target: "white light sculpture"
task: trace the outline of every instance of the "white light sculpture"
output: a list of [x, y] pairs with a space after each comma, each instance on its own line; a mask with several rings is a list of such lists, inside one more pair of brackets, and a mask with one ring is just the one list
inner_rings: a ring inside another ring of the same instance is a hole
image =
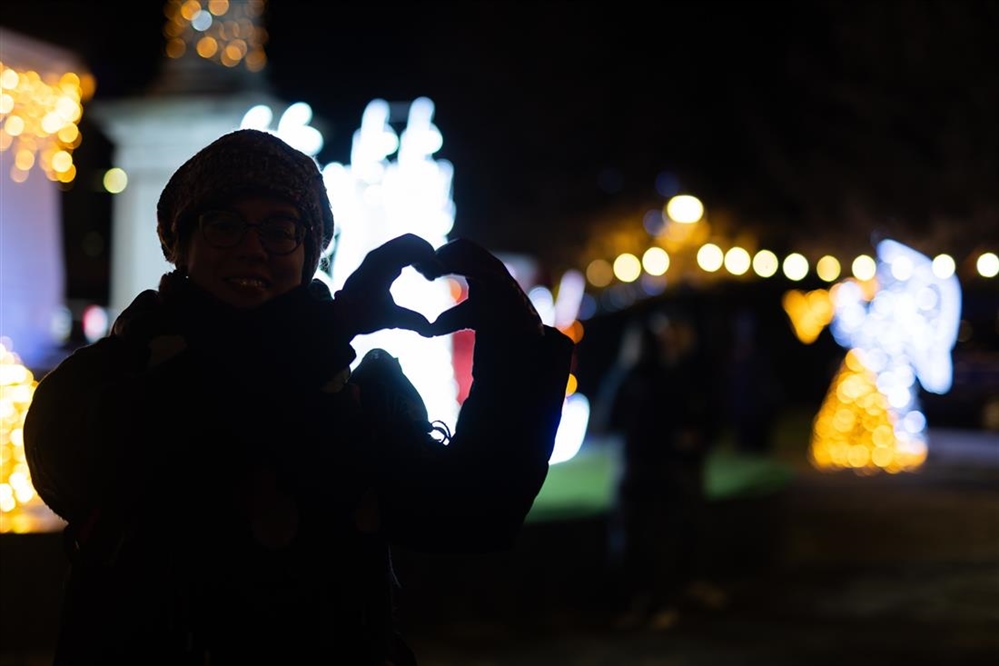
[[563, 405], [561, 420], [556, 435], [553, 453], [549, 461], [552, 464], [566, 461], [572, 458], [578, 453], [585, 438], [590, 415], [590, 405], [588, 400], [583, 394], [573, 393], [567, 397]]
[[[451, 198], [453, 167], [449, 162], [431, 157], [442, 146], [442, 135], [432, 121], [434, 106], [431, 100], [422, 96], [410, 104], [406, 127], [398, 135], [390, 123], [390, 105], [383, 99], [372, 100], [364, 111], [360, 128], [354, 133], [350, 164], [330, 163], [322, 170], [330, 195], [338, 235], [323, 254], [329, 261], [329, 273], [317, 273], [336, 292], [372, 249], [404, 233], [415, 233], [436, 248], [447, 242], [447, 235], [453, 225], [455, 206]], [[441, 420], [453, 431], [459, 407], [458, 386], [452, 364], [452, 335], [428, 339], [406, 330], [386, 330], [355, 338], [354, 344], [359, 360], [372, 348], [382, 348], [398, 358], [404, 371], [424, 399], [432, 419]], [[396, 303], [425, 315], [431, 321], [455, 303], [453, 280], [428, 281], [411, 268], [406, 268], [391, 289]]]
[[[544, 286], [535, 286], [526, 293], [539, 314], [544, 324], [560, 329], [565, 329], [576, 321], [582, 301], [586, 278], [578, 271], [570, 270], [565, 272], [560, 280], [556, 297]], [[585, 438], [590, 415], [590, 403], [584, 394], [573, 392], [566, 397], [550, 463], [564, 462], [574, 457], [580, 449]]]
[[[950, 390], [952, 379], [951, 350], [956, 342], [961, 315], [961, 290], [956, 274], [942, 279], [935, 275], [931, 259], [894, 240], [883, 240], [877, 246], [877, 277], [879, 288], [870, 304], [858, 297], [856, 283], [845, 283], [846, 289], [837, 290], [834, 302], [836, 314], [831, 324], [831, 331], [840, 345], [858, 348], [865, 360], [865, 364], [880, 375], [890, 373], [887, 384], [898, 385], [898, 378], [911, 376], [913, 371], [923, 389], [940, 395]], [[914, 383], [910, 381], [902, 385], [914, 388]]]
[[261, 104], [253, 107], [246, 112], [239, 127], [271, 132], [293, 147], [311, 156], [315, 157], [320, 151], [325, 143], [320, 131], [310, 125], [313, 115], [311, 107], [305, 102], [292, 103], [282, 114], [275, 129], [270, 127], [274, 115], [272, 110], [269, 106]]

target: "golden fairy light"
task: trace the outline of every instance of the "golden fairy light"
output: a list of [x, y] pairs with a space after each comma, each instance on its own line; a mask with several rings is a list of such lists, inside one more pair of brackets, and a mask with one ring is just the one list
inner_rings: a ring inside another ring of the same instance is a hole
[[847, 354], [813, 422], [813, 430], [808, 455], [813, 466], [821, 470], [850, 469], [859, 474], [870, 474], [882, 471], [894, 473], [916, 469], [926, 461], [926, 447], [910, 446], [896, 434], [895, 417], [886, 397], [877, 387], [875, 374], [863, 365], [859, 355], [854, 349]]
[[832, 320], [834, 310], [831, 296], [832, 290], [816, 289], [811, 291], [789, 290], [782, 296], [782, 306], [790, 321], [795, 335], [802, 343], [809, 344], [815, 342], [822, 331]]
[[0, 61], [0, 152], [9, 151], [13, 156], [9, 174], [15, 182], [24, 182], [34, 166], [38, 165], [50, 180], [65, 183], [71, 182], [77, 173], [71, 154], [81, 141], [78, 123], [82, 116], [83, 104], [94, 94], [95, 84], [92, 75], [73, 72], [46, 73]]
[[190, 53], [228, 67], [245, 66], [249, 71], [258, 72], [267, 64], [264, 46], [267, 40], [267, 33], [260, 23], [266, 4], [265, 0], [168, 0], [164, 12], [167, 19], [164, 29], [166, 55], [170, 58], [180, 58]]
[[23, 430], [24, 420], [37, 383], [30, 370], [21, 364], [18, 356], [0, 340], [0, 532], [22, 532], [49, 531], [60, 521], [45, 505], [37, 494], [31, 482], [23, 444]]

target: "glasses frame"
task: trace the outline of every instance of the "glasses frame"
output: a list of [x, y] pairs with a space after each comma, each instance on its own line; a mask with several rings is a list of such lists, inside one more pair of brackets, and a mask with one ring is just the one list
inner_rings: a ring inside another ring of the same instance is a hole
[[[242, 215], [235, 211], [220, 209], [212, 209], [199, 212], [196, 216], [197, 225], [205, 242], [217, 249], [227, 249], [238, 246], [245, 238], [247, 233], [251, 228], [256, 229], [264, 225], [270, 220], [277, 218], [295, 220], [295, 236], [296, 244], [288, 250], [276, 251], [269, 246], [271, 242], [257, 231], [257, 237], [261, 245], [269, 254], [277, 256], [284, 256], [292, 253], [300, 247], [308, 235], [309, 227], [301, 219], [283, 215], [270, 216], [258, 223], [250, 223]], [[205, 219], [214, 215], [224, 215], [240, 222], [242, 226], [239, 236], [235, 241], [229, 244], [221, 244], [211, 240], [205, 230], [206, 225], [210, 220]]]

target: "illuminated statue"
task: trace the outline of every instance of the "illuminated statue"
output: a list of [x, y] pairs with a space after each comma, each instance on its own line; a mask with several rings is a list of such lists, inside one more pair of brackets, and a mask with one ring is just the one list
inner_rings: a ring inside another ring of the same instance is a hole
[[[390, 123], [390, 105], [384, 100], [371, 100], [363, 114], [360, 128], [354, 133], [350, 164], [330, 163], [323, 170], [339, 233], [323, 255], [329, 262], [329, 274], [318, 274], [335, 292], [358, 266], [368, 251], [404, 233], [416, 233], [436, 248], [446, 243], [453, 224], [455, 207], [451, 198], [453, 166], [448, 162], [431, 157], [442, 145], [442, 135], [432, 121], [434, 106], [431, 100], [422, 96], [410, 103], [406, 127], [398, 136]], [[354, 339], [358, 361], [369, 350], [379, 346], [394, 355], [427, 404], [428, 412], [453, 429], [458, 413], [458, 389], [452, 362], [452, 335], [429, 339], [407, 330], [386, 330]], [[456, 302], [457, 284], [452, 280], [428, 281], [408, 267], [393, 285], [392, 294], [397, 303], [424, 315], [432, 321]]]
[[933, 260], [900, 243], [886, 239], [876, 244], [877, 268], [873, 292], [865, 290], [865, 285], [852, 279], [840, 283], [831, 290], [834, 314], [829, 328], [838, 343], [850, 350], [814, 422], [810, 456], [818, 468], [852, 468], [860, 472], [913, 470], [924, 462], [927, 450], [926, 419], [920, 407], [919, 388], [939, 394], [949, 391], [952, 380], [951, 350], [956, 342], [961, 310], [961, 288], [952, 270], [940, 277], [934, 270]]

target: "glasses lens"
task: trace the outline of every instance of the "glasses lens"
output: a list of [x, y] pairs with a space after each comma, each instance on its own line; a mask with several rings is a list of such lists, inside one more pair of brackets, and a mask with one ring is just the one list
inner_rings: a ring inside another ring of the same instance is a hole
[[218, 247], [230, 247], [239, 243], [245, 232], [246, 224], [238, 215], [225, 211], [209, 211], [200, 215], [200, 222], [202, 231], [209, 244]]
[[301, 242], [304, 236], [304, 227], [295, 218], [279, 217], [272, 217], [262, 222], [256, 229], [263, 245], [270, 252], [277, 254], [285, 254], [294, 251]]

